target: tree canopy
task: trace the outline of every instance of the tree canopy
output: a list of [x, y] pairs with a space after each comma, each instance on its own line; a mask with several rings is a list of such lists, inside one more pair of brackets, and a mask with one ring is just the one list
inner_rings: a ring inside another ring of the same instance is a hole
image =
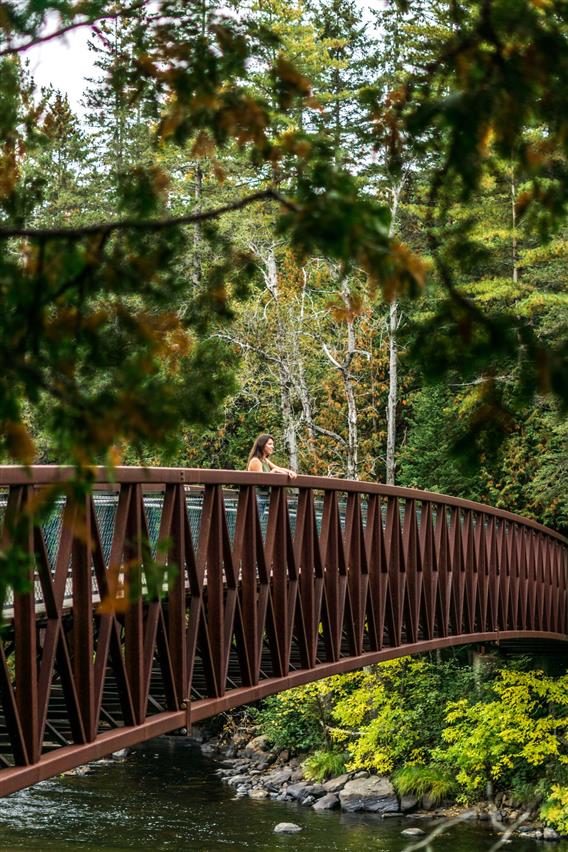
[[[249, 437], [261, 401], [251, 377], [272, 369], [286, 450], [317, 471], [382, 476], [387, 363], [382, 301], [403, 300], [399, 339], [403, 370], [396, 413], [404, 479], [426, 486], [438, 486], [404, 447], [425, 445], [419, 425], [431, 398], [444, 400], [435, 411], [444, 432], [444, 410], [454, 421], [453, 446], [480, 463], [501, 452], [500, 460], [466, 496], [491, 497], [490, 481], [527, 449], [525, 419], [534, 424], [533, 438], [562, 447], [565, 435], [558, 423], [568, 397], [566, 377], [567, 311], [564, 263], [568, 182], [564, 96], [568, 81], [567, 8], [561, 0], [470, 0], [458, 3], [403, 0], [366, 15], [353, 0], [276, 0], [218, 5], [207, 0], [144, 2], [34, 2], [0, 2], [0, 292], [0, 419], [4, 458], [28, 463], [39, 457], [81, 465], [113, 458], [160, 460], [182, 442], [192, 428], [220, 422], [223, 400], [230, 399], [224, 426], [202, 439], [203, 456], [234, 465]], [[85, 117], [75, 116], [64, 94], [35, 86], [25, 59], [39, 42], [57, 39], [77, 28], [89, 28], [96, 71], [84, 94]], [[551, 476], [535, 470], [544, 505], [550, 505]], [[512, 507], [541, 512], [523, 494]], [[238, 353], [249, 376], [227, 365]], [[300, 426], [308, 439], [297, 448]]]

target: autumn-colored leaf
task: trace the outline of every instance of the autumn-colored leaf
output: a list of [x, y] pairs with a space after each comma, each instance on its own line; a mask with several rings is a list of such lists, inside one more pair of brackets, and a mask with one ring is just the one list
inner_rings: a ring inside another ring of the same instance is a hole
[[7, 450], [14, 459], [26, 465], [33, 464], [37, 456], [37, 450], [33, 439], [28, 429], [24, 423], [11, 420], [4, 420], [1, 425], [1, 432], [3, 433], [5, 445]]
[[208, 132], [200, 131], [197, 136], [191, 150], [192, 156], [201, 157], [211, 156], [215, 150], [215, 143]]

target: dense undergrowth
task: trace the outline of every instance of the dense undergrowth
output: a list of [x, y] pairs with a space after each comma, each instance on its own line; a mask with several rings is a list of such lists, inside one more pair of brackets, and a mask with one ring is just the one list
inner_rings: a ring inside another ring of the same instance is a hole
[[269, 737], [275, 747], [306, 755], [304, 767], [307, 776], [319, 781], [347, 770], [364, 769], [391, 776], [399, 795], [428, 796], [433, 803], [450, 800], [468, 804], [505, 791], [522, 804], [540, 812], [541, 817], [562, 833], [568, 832], [568, 674], [553, 677], [534, 667], [534, 661], [526, 657], [511, 661], [488, 658], [473, 668], [464, 654], [445, 659], [404, 658], [304, 686], [267, 699], [255, 713], [258, 728]]

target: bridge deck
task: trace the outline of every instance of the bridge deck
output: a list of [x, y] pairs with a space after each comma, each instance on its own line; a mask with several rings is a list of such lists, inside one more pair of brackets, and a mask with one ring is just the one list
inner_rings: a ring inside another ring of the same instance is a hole
[[[103, 754], [294, 685], [405, 654], [476, 641], [566, 641], [568, 549], [563, 537], [537, 523], [503, 511], [440, 495], [371, 484], [299, 476], [291, 490], [285, 477], [218, 471], [118, 468], [112, 485], [100, 469], [92, 496], [74, 497], [70, 470], [58, 468], [0, 468], [0, 520], [4, 544], [29, 572], [29, 590], [6, 600], [0, 648], [0, 795]], [[56, 482], [59, 490], [48, 518], [34, 524], [33, 519]], [[270, 496], [257, 498], [255, 485], [272, 486]]]

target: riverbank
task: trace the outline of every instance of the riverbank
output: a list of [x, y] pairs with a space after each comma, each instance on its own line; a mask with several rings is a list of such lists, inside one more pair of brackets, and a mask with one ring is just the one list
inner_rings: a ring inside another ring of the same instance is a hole
[[[405, 826], [422, 826], [428, 832], [441, 825], [439, 820], [383, 819], [371, 813], [347, 813], [339, 810], [319, 813], [291, 802], [235, 798], [234, 788], [221, 782], [215, 771], [223, 764], [205, 756], [189, 738], [163, 736], [133, 748], [125, 759], [100, 761], [90, 765], [87, 774], [62, 775], [0, 800], [0, 852], [132, 852], [133, 848], [141, 852], [216, 852], [356, 852], [405, 852], [415, 840], [400, 835]], [[435, 852], [488, 852], [499, 838], [489, 822], [472, 821], [451, 825], [434, 841]], [[519, 837], [506, 847], [513, 852], [538, 852], [534, 841]], [[281, 822], [295, 822], [302, 830], [293, 836], [274, 834], [274, 828]], [[568, 852], [568, 840], [546, 846], [557, 852]]]
[[[482, 803], [468, 809], [453, 802], [434, 803], [429, 797], [398, 796], [390, 777], [374, 775], [367, 771], [346, 772], [318, 783], [305, 776], [301, 757], [291, 755], [287, 750], [273, 750], [268, 738], [252, 728], [238, 731], [230, 736], [208, 736], [206, 731], [197, 729], [194, 734], [203, 754], [215, 760], [219, 764], [215, 772], [221, 782], [233, 789], [235, 799], [265, 800], [290, 803], [316, 812], [339, 811], [343, 814], [373, 814], [387, 820], [411, 818], [413, 823], [419, 820], [438, 821], [450, 824], [456, 821], [474, 821], [491, 823], [494, 829], [507, 839], [514, 836], [552, 843], [560, 841], [561, 837], [556, 831], [539, 820], [537, 810], [504, 794], [497, 795], [495, 802]], [[414, 825], [408, 829], [402, 828], [401, 834], [418, 836], [427, 833]]]

